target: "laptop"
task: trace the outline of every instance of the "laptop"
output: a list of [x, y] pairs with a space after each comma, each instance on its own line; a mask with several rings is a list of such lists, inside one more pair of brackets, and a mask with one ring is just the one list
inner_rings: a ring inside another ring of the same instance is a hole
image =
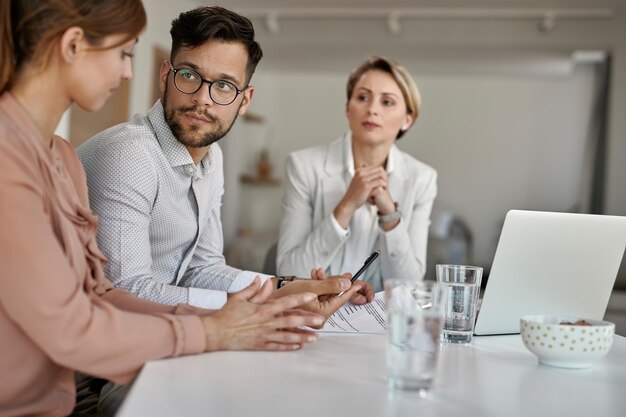
[[511, 210], [506, 216], [475, 327], [475, 335], [515, 334], [520, 332], [519, 323], [521, 317], [527, 315], [566, 315], [599, 320], [603, 318], [626, 245], [626, 217], [564, 213]]

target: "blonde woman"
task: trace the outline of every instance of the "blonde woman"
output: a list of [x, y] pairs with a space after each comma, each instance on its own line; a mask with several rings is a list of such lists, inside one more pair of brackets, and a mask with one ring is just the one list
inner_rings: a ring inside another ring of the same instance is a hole
[[288, 183], [282, 206], [283, 211], [277, 260], [279, 274], [302, 274], [301, 265], [322, 265], [330, 275], [343, 271], [356, 271], [372, 251], [381, 250], [380, 258], [364, 273], [364, 279], [372, 284], [376, 291], [382, 290], [384, 278], [398, 278], [416, 281], [423, 278], [426, 266], [426, 248], [431, 209], [436, 193], [436, 170], [399, 150], [395, 144], [415, 122], [419, 114], [421, 101], [419, 91], [407, 70], [390, 59], [374, 56], [353, 70], [348, 80], [346, 112], [350, 130], [332, 143], [295, 152], [290, 155], [287, 162]]

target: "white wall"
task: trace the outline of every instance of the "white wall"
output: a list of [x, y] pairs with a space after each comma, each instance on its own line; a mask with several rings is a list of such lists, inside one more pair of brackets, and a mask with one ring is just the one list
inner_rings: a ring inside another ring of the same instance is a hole
[[67, 140], [69, 138], [70, 128], [70, 110], [67, 110], [63, 115], [54, 133], [59, 136]]
[[432, 97], [423, 119], [412, 136], [417, 140], [399, 143], [402, 148], [432, 164], [439, 170], [439, 192], [435, 208], [449, 210], [458, 214], [468, 222], [475, 238], [475, 262], [485, 266], [490, 265], [505, 214], [512, 208], [557, 211], [572, 211], [579, 203], [583, 157], [593, 89], [593, 74], [590, 68], [581, 68], [570, 75], [562, 77], [459, 76], [427, 77], [422, 83], [425, 96]]

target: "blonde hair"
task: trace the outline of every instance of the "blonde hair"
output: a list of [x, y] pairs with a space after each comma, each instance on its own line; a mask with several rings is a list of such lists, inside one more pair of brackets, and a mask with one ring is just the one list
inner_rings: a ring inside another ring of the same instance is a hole
[[400, 130], [396, 138], [397, 139], [401, 138], [404, 134], [415, 122], [419, 115], [421, 107], [421, 96], [417, 86], [410, 74], [405, 68], [394, 61], [384, 57], [378, 56], [372, 56], [367, 60], [352, 71], [348, 79], [347, 86], [347, 100], [351, 100], [354, 87], [362, 76], [369, 71], [374, 70], [379, 70], [388, 73], [393, 77], [401, 91], [405, 100], [407, 109], [407, 113], [412, 115], [413, 119], [410, 126], [404, 130]]

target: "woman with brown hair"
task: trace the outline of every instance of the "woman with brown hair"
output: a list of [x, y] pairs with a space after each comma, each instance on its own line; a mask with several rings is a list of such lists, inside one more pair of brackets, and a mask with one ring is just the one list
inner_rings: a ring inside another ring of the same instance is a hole
[[[0, 416], [29, 415], [59, 416], [71, 413], [75, 402], [74, 370], [122, 383], [130, 382], [146, 361], [214, 350], [293, 350], [316, 338], [314, 334], [296, 329], [300, 326], [320, 326], [325, 318], [293, 308], [316, 300], [315, 294], [303, 293], [268, 301], [272, 289], [268, 284], [261, 289], [258, 278], [250, 287], [231, 295], [224, 308], [216, 312], [183, 306], [169, 307], [139, 299], [112, 286], [102, 274], [103, 258], [97, 246], [95, 236], [97, 221], [89, 208], [84, 171], [70, 144], [53, 134], [62, 115], [73, 102], [91, 112], [99, 109], [123, 81], [132, 78], [131, 62], [133, 47], [147, 20], [141, 0], [3, 0], [0, 8], [0, 179], [0, 355]], [[353, 286], [348, 292], [353, 293], [360, 288]]]
[[413, 125], [420, 113], [421, 97], [413, 79], [406, 69], [390, 59], [374, 56], [357, 67], [350, 75], [347, 85], [346, 113], [350, 130], [332, 143], [291, 153], [287, 162], [288, 183], [283, 202], [283, 217], [281, 222], [277, 264], [279, 274], [302, 274], [301, 265], [320, 264], [330, 275], [340, 271], [356, 271], [372, 251], [380, 250], [380, 258], [366, 271], [365, 278], [378, 291], [383, 289], [383, 278], [396, 278], [416, 281], [423, 278], [426, 265], [426, 247], [431, 209], [436, 193], [436, 171], [398, 148], [395, 144]]

